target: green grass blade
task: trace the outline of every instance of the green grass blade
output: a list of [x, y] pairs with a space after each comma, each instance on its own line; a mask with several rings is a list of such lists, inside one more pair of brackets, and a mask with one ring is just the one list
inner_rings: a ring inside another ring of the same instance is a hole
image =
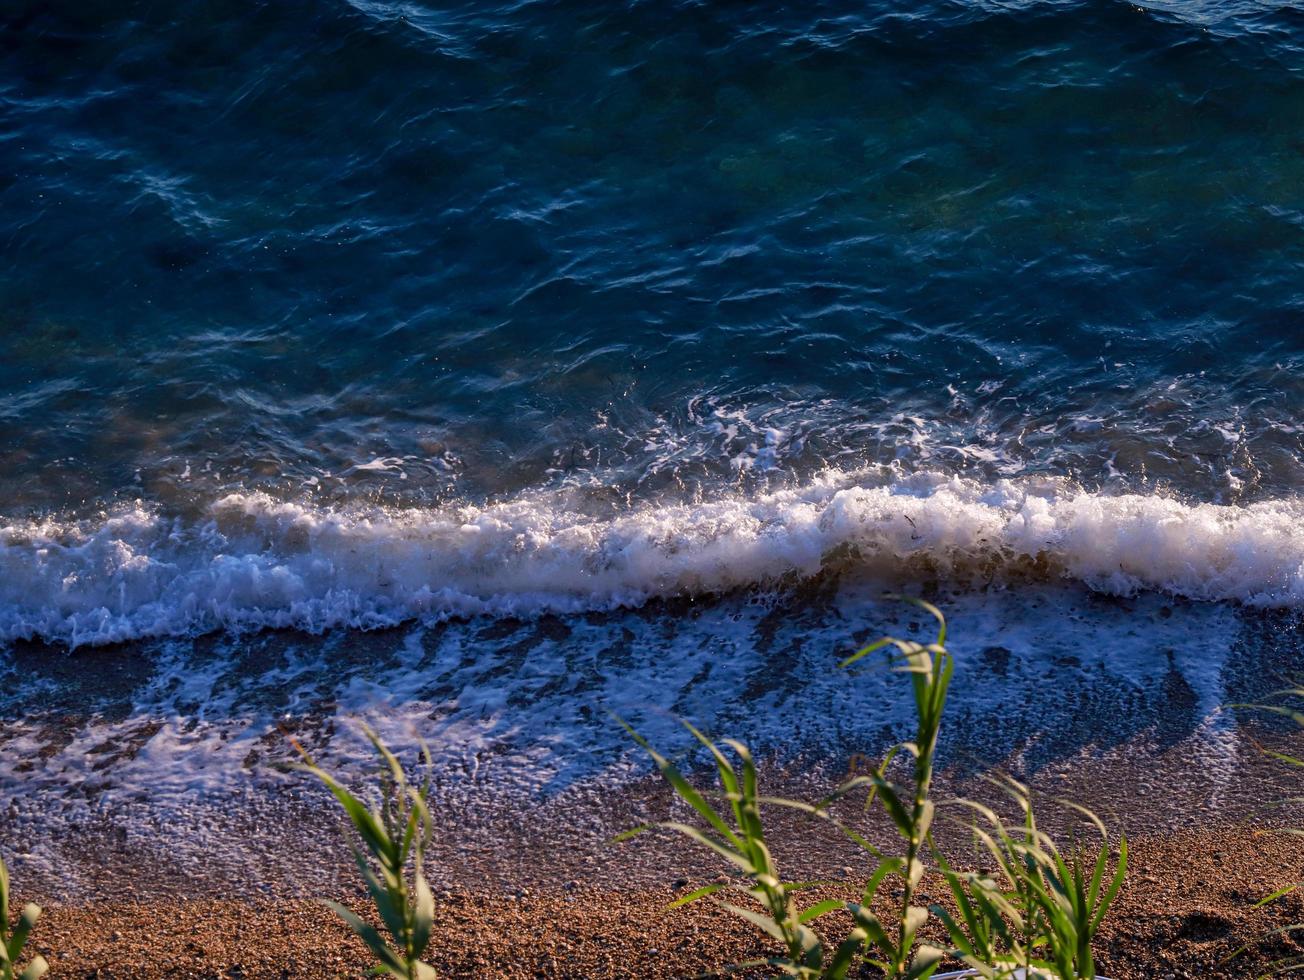
[[864, 930], [870, 942], [884, 952], [888, 959], [896, 960], [897, 956], [897, 945], [890, 937], [880, 921], [866, 906], [857, 905], [853, 903], [848, 905], [848, 909], [859, 927]]
[[852, 931], [847, 938], [838, 947], [824, 974], [824, 980], [845, 980], [851, 967], [859, 958], [862, 949], [868, 937], [863, 929], [857, 928]]
[[1127, 840], [1125, 836], [1120, 839], [1118, 863], [1113, 879], [1101, 898], [1091, 924], [1091, 929], [1093, 933], [1097, 930], [1104, 916], [1113, 903], [1125, 879], [1128, 863], [1128, 849]]
[[337, 799], [350, 821], [366, 843], [369, 850], [376, 858], [384, 863], [392, 864], [391, 858], [394, 848], [385, 831], [382, 823], [361, 801], [330, 775], [316, 766], [304, 765], [303, 768], [317, 777]]
[[658, 826], [673, 830], [698, 842], [707, 847], [749, 875], [757, 872], [756, 867], [748, 858], [723, 843], [712, 838], [698, 828], [681, 823], [667, 821]]
[[720, 884], [713, 884], [701, 887], [689, 893], [674, 900], [667, 906], [667, 910], [690, 904], [710, 895], [714, 894], [727, 886]]
[[742, 851], [742, 843], [733, 831], [694, 787], [689, 783], [672, 763], [657, 752], [644, 738], [619, 716], [614, 716], [631, 736], [649, 755], [663, 777], [669, 782], [676, 793], [698, 812], [717, 831], [723, 836], [738, 850]]
[[893, 639], [889, 637], [884, 637], [861, 649], [854, 654], [839, 663], [839, 667], [843, 668], [847, 667], [872, 653], [893, 643]]
[[830, 899], [819, 902], [802, 911], [798, 917], [798, 923], [805, 925], [834, 911], [846, 909], [846, 902], [839, 900]]
[[413, 910], [411, 943], [412, 955], [416, 957], [423, 955], [431, 936], [435, 911], [434, 898], [428, 883], [418, 866], [415, 872], [413, 884], [415, 895], [415, 901]]
[[656, 824], [644, 824], [623, 831], [613, 836], [608, 843], [619, 843], [631, 839], [656, 827]]
[[749, 909], [723, 902], [718, 902], [720, 907], [751, 923], [775, 939], [786, 944], [787, 938], [778, 924], [768, 917]]
[[904, 868], [905, 862], [903, 858], [893, 857], [881, 860], [866, 883], [863, 894], [863, 904], [868, 907], [872, 902], [879, 888], [889, 875], [900, 872]]
[[405, 773], [398, 759], [381, 740], [375, 731], [364, 722], [359, 722], [359, 727], [388, 768], [391, 777], [396, 785], [401, 789], [405, 788], [407, 784]]
[[389, 884], [382, 882], [360, 850], [354, 847], [353, 854], [355, 861], [383, 923], [398, 943], [405, 943], [406, 935], [405, 908], [400, 907], [396, 902], [393, 892], [398, 891], [401, 899], [401, 880], [397, 884], [392, 877]]
[[8, 872], [4, 861], [0, 858], [0, 938], [4, 935], [8, 928], [10, 912], [9, 904], [10, 898], [10, 882]]
[[934, 974], [940, 966], [946, 954], [944, 951], [927, 944], [920, 946], [906, 974], [907, 980], [926, 980]]
[[910, 813], [900, 799], [893, 786], [881, 777], [875, 775], [870, 777], [881, 799], [899, 834], [906, 839], [910, 839], [913, 828], [913, 823]]
[[681, 721], [685, 728], [705, 747], [712, 756], [716, 764], [720, 782], [726, 793], [741, 796], [742, 792], [737, 776], [727, 758], [712, 741], [688, 721]]
[[405, 960], [387, 944], [379, 932], [370, 924], [339, 903], [323, 899], [322, 904], [333, 910], [368, 947], [381, 963], [391, 971], [403, 976], [407, 973]]
[[1273, 892], [1257, 902], [1250, 908], [1254, 909], [1261, 908], [1282, 897], [1295, 891], [1300, 887], [1299, 883], [1295, 883], [1284, 887]]
[[10, 935], [7, 945], [8, 958], [12, 962], [16, 962], [20, 956], [32, 929], [41, 915], [41, 908], [33, 903], [29, 903], [24, 906], [19, 915], [18, 921]]

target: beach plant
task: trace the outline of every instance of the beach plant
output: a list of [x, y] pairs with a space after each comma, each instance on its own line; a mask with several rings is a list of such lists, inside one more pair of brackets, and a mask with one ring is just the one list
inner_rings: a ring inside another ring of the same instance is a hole
[[724, 740], [724, 744], [738, 759], [738, 768], [719, 747], [689, 723], [684, 725], [711, 755], [715, 763], [722, 798], [729, 806], [717, 808], [683, 776], [678, 768], [658, 752], [624, 720], [620, 722], [647, 752], [676, 794], [705, 820], [706, 830], [674, 820], [641, 825], [619, 835], [616, 840], [626, 840], [655, 827], [676, 832], [716, 853], [740, 873], [740, 880], [727, 884], [709, 884], [671, 902], [671, 909], [722, 893], [734, 892], [758, 905], [761, 911], [715, 898], [720, 907], [750, 923], [784, 946], [784, 956], [744, 962], [729, 968], [728, 973], [765, 965], [779, 969], [785, 975], [804, 978], [824, 977], [840, 980], [856, 962], [866, 935], [859, 929], [832, 950], [811, 926], [818, 918], [844, 906], [841, 901], [824, 901], [799, 910], [796, 900], [798, 893], [819, 883], [784, 881], [766, 841], [756, 768], [748, 747], [736, 740]]
[[[363, 844], [350, 843], [352, 854], [382, 923], [391, 937], [387, 939], [380, 930], [337, 902], [323, 900], [369, 948], [379, 961], [372, 972], [412, 980], [435, 980], [435, 969], [421, 960], [431, 938], [435, 910], [433, 893], [422, 871], [422, 854], [432, 832], [428, 781], [418, 787], [411, 784], [401, 763], [370, 727], [360, 726], [381, 760], [378, 779], [379, 803], [368, 806], [331, 775], [316, 765], [297, 741], [292, 742], [303, 758], [301, 768], [317, 777], [336, 798]], [[422, 745], [423, 760], [429, 765], [429, 751]]]
[[33, 903], [27, 903], [19, 912], [16, 923], [10, 924], [10, 882], [7, 867], [0, 857], [0, 980], [37, 980], [48, 972], [48, 964], [42, 956], [36, 954], [21, 971], [18, 965], [28, 938], [41, 913], [40, 907]]
[[[1270, 694], [1268, 702], [1256, 704], [1237, 704], [1230, 707], [1255, 710], [1285, 716], [1300, 729], [1304, 729], [1304, 686], [1295, 685]], [[1304, 935], [1304, 923], [1294, 923], [1272, 930], [1269, 934], [1238, 948], [1224, 960], [1224, 964], [1241, 956], [1256, 945], [1268, 939]], [[1304, 972], [1304, 954], [1295, 954], [1272, 961], [1262, 970], [1261, 977]], [[1275, 890], [1254, 904], [1255, 909], [1267, 906], [1304, 887], [1304, 882], [1292, 882]], [[1292, 768], [1304, 769], [1304, 759], [1297, 755], [1260, 746], [1260, 750], [1267, 756]], [[1304, 837], [1304, 829], [1286, 827], [1264, 832], [1274, 832]], [[1304, 804], [1304, 797], [1291, 797], [1278, 802], [1284, 804]]]
[[[1127, 839], [1120, 839], [1116, 858], [1105, 826], [1093, 813], [1072, 803], [1064, 804], [1095, 828], [1101, 843], [1088, 848], [1075, 843], [1065, 852], [1038, 826], [1028, 788], [1011, 778], [992, 780], [1017, 804], [1023, 820], [1011, 827], [990, 808], [968, 800], [950, 801], [970, 814], [962, 823], [995, 863], [995, 872], [959, 872], [950, 865], [932, 838], [937, 806], [932, 796], [937, 749], [954, 662], [946, 647], [947, 628], [943, 613], [926, 601], [906, 599], [931, 614], [939, 624], [935, 641], [925, 644], [886, 636], [841, 662], [844, 668], [885, 650], [889, 667], [909, 677], [915, 725], [914, 737], [891, 748], [873, 771], [848, 779], [816, 804], [760, 795], [752, 754], [742, 742], [723, 740], [741, 767], [691, 724], [686, 727], [715, 760], [719, 793], [703, 793], [622, 719], [621, 723], [648, 753], [677, 796], [705, 821], [705, 828], [673, 820], [646, 824], [618, 836], [623, 840], [655, 827], [671, 830], [716, 853], [735, 868], [739, 881], [701, 887], [673, 901], [671, 908], [708, 898], [784, 945], [784, 956], [736, 964], [723, 972], [768, 965], [787, 975], [806, 978], [841, 978], [865, 963], [892, 980], [928, 980], [947, 956], [958, 958], [983, 977], [1093, 978], [1096, 974], [1091, 944], [1122, 885], [1127, 869]], [[827, 899], [801, 908], [801, 891], [822, 883], [784, 881], [766, 841], [763, 806], [790, 807], [835, 825], [871, 858], [858, 901]], [[865, 809], [881, 806], [901, 841], [896, 849], [881, 848], [831, 814], [833, 803], [863, 788]], [[948, 884], [957, 910], [919, 904], [920, 886], [929, 860]], [[825, 916], [849, 916], [851, 931], [835, 947], [818, 933]], [[919, 938], [931, 915], [937, 916], [953, 945], [945, 950]], [[900, 784], [890, 777], [899, 758], [909, 759], [909, 778]], [[743, 895], [748, 905], [722, 901], [731, 891]], [[891, 906], [886, 918], [874, 910]], [[888, 890], [896, 901], [883, 901]]]
[[[691, 725], [686, 726], [715, 759], [722, 799], [730, 804], [731, 823], [668, 761], [622, 720], [636, 741], [646, 750], [675, 793], [706, 821], [706, 829], [673, 820], [638, 827], [619, 836], [624, 839], [654, 827], [672, 830], [715, 852], [741, 872], [742, 881], [733, 887], [761, 907], [761, 911], [719, 900], [716, 895], [730, 886], [716, 884], [697, 889], [675, 901], [671, 907], [709, 898], [785, 945], [785, 956], [735, 965], [730, 971], [767, 964], [790, 976], [840, 978], [866, 960], [892, 978], [924, 980], [937, 970], [945, 951], [915, 941], [930, 912], [915, 901], [929, 849], [935, 806], [930, 796], [938, 737], [953, 665], [945, 646], [946, 626], [942, 613], [928, 603], [911, 599], [938, 619], [937, 640], [927, 645], [886, 636], [841, 662], [845, 668], [880, 650], [888, 649], [891, 668], [909, 675], [916, 718], [915, 737], [892, 748], [872, 773], [852, 777], [817, 804], [759, 795], [755, 765], [746, 746], [732, 739], [723, 742], [742, 763], [739, 772], [712, 741]], [[796, 895], [819, 882], [784, 882], [766, 842], [761, 808], [763, 804], [795, 808], [829, 821], [831, 803], [861, 788], [867, 788], [866, 807], [881, 804], [904, 843], [903, 854], [889, 855], [854, 830], [834, 821], [873, 861], [858, 902], [828, 899], [799, 910]], [[837, 911], [850, 915], [852, 928], [847, 938], [834, 948], [814, 930], [815, 922]], [[872, 908], [886, 881], [901, 881], [895, 921], [884, 922]], [[894, 759], [903, 752], [913, 759], [908, 786], [896, 785], [887, 775]]]
[[1077, 980], [1096, 976], [1092, 944], [1125, 879], [1128, 860], [1127, 837], [1120, 837], [1116, 857], [1106, 826], [1093, 812], [1072, 802], [1059, 801], [1097, 832], [1101, 841], [1091, 847], [1074, 840], [1066, 855], [1051, 836], [1038, 827], [1028, 787], [1009, 777], [992, 780], [1017, 804], [1023, 819], [1011, 827], [990, 807], [971, 800], [957, 801], [978, 815], [968, 826], [996, 872], [958, 874], [938, 855], [938, 862], [956, 904], [957, 914], [934, 906], [952, 941], [955, 955], [982, 976], [999, 977], [1022, 971], [1023, 975]]
[[[872, 856], [874, 864], [860, 903], [850, 904], [847, 909], [868, 936], [868, 959], [889, 977], [922, 978], [932, 975], [943, 957], [943, 951], [926, 944], [915, 950], [916, 935], [929, 918], [929, 909], [914, 902], [925, 869], [924, 858], [932, 848], [932, 828], [936, 810], [931, 794], [937, 746], [954, 663], [945, 646], [947, 626], [943, 613], [931, 604], [915, 598], [901, 597], [933, 615], [939, 628], [934, 643], [926, 644], [884, 636], [840, 663], [845, 668], [880, 650], [896, 651], [888, 657], [891, 668], [909, 676], [916, 724], [915, 738], [890, 748], [879, 767], [867, 775], [852, 777], [834, 795], [841, 796], [861, 785], [869, 785], [865, 808], [879, 800], [906, 847], [903, 856], [889, 856], [857, 833], [848, 836]], [[885, 926], [872, 911], [872, 902], [885, 881], [896, 878], [901, 879], [901, 901], [895, 931]], [[892, 761], [903, 751], [912, 758], [911, 783], [899, 786], [887, 778]], [[824, 812], [830, 799], [816, 808]]]

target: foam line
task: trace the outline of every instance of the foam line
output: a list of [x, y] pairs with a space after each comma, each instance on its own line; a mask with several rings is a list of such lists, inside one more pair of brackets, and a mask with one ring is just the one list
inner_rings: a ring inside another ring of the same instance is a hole
[[1191, 598], [1280, 606], [1304, 605], [1304, 502], [1291, 498], [1238, 507], [1183, 502], [1159, 495], [1094, 495], [1057, 480], [1018, 480], [984, 484], [929, 474], [877, 485], [869, 473], [829, 472], [799, 487], [750, 498], [732, 495], [690, 504], [650, 504], [597, 514], [571, 494], [537, 492], [495, 504], [437, 509], [329, 508], [253, 494], [226, 495], [197, 517], [185, 519], [141, 503], [93, 520], [14, 521], [0, 525], [0, 642], [29, 637], [80, 645], [222, 629], [376, 627], [412, 620], [481, 614], [513, 617], [638, 605], [654, 597], [703, 595], [817, 573], [828, 561], [872, 574], [988, 579], [1019, 568], [1044, 577], [1072, 577], [1105, 592], [1124, 594], [1151, 589]]

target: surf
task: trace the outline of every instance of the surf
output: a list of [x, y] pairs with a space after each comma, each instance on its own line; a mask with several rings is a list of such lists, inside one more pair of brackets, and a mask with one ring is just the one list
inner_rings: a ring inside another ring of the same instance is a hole
[[1164, 495], [1090, 493], [1063, 479], [1015, 479], [986, 483], [933, 473], [883, 480], [876, 471], [828, 471], [800, 485], [754, 496], [726, 494], [698, 501], [612, 505], [574, 491], [528, 492], [503, 501], [436, 508], [334, 507], [252, 493], [226, 494], [186, 517], [140, 501], [93, 518], [13, 520], [0, 525], [0, 643], [24, 639], [78, 646], [221, 630], [369, 628], [470, 616], [517, 617], [602, 611], [676, 597], [700, 598], [740, 589], [763, 589], [827, 572], [990, 586], [1016, 575], [1077, 580], [1100, 592], [1123, 596], [1150, 589], [1189, 599], [1292, 608], [1304, 604], [1304, 501], [1290, 497], [1240, 506], [1188, 502]]

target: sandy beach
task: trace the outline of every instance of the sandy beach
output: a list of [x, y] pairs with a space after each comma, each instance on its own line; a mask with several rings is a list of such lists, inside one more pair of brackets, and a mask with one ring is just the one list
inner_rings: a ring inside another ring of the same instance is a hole
[[[442, 893], [431, 961], [443, 975], [458, 977], [670, 978], [691, 976], [767, 953], [756, 934], [708, 904], [666, 911], [676, 889], [575, 882], [571, 888], [533, 889], [517, 897], [461, 891]], [[1304, 840], [1282, 835], [1195, 831], [1133, 840], [1133, 872], [1098, 942], [1100, 970], [1116, 980], [1252, 976], [1275, 958], [1304, 952], [1304, 944], [1286, 937], [1270, 939], [1230, 963], [1223, 962], [1233, 951], [1290, 922], [1304, 921], [1304, 902], [1294, 895], [1257, 911], [1250, 906], [1304, 865]], [[37, 946], [50, 960], [55, 978], [293, 978], [362, 977], [370, 964], [366, 949], [325, 909], [307, 900], [118, 901], [88, 905], [53, 906], [42, 921]], [[852, 891], [829, 888], [821, 897], [852, 896]], [[339, 897], [362, 911], [356, 891]], [[939, 882], [929, 879], [925, 889], [937, 895]]]
[[[706, 902], [667, 911], [672, 900], [703, 883], [725, 880], [721, 863], [670, 834], [649, 834], [612, 844], [613, 834], [640, 821], [685, 816], [658, 779], [646, 776], [616, 793], [583, 795], [530, 807], [436, 806], [437, 831], [426, 864], [439, 902], [430, 960], [445, 977], [692, 977], [770, 952], [758, 934]], [[79, 897], [59, 899], [54, 878], [32, 867], [27, 895], [47, 905], [34, 942], [61, 978], [287, 978], [362, 977], [372, 962], [363, 945], [311, 896], [335, 898], [371, 918], [365, 895], [355, 881], [334, 811], [311, 793], [304, 801], [245, 815], [248, 849], [238, 863], [218, 851], [209, 865], [187, 861], [174, 874], [165, 851], [111, 844], [112, 833], [85, 826], [80, 839], [63, 841], [63, 881], [76, 880]], [[1304, 943], [1269, 933], [1304, 918], [1304, 901], [1296, 894], [1256, 910], [1258, 900], [1299, 878], [1304, 867], [1304, 839], [1278, 830], [1304, 824], [1298, 810], [1264, 805], [1289, 793], [1294, 774], [1261, 755], [1264, 743], [1287, 747], [1285, 733], [1254, 730], [1233, 777], [1215, 792], [1192, 778], [1191, 744], [1119, 751], [1110, 759], [1070, 763], [1038, 774], [1045, 825], [1063, 840], [1078, 827], [1050, 803], [1053, 797], [1090, 798], [1114, 829], [1128, 832], [1132, 857], [1126, 882], [1096, 944], [1100, 972], [1117, 980], [1215, 976], [1251, 977], [1277, 959], [1304, 951]], [[865, 858], [831, 827], [786, 810], [767, 810], [771, 845], [788, 876], [830, 882], [808, 898], [854, 898]], [[810, 799], [819, 779], [775, 765], [770, 771], [776, 792]], [[974, 854], [960, 829], [942, 820], [938, 840], [956, 867], [974, 867]], [[847, 800], [834, 811], [873, 839], [890, 843], [891, 829]], [[982, 794], [982, 777], [947, 774], [938, 786], [939, 799]], [[929, 901], [949, 905], [941, 877], [930, 873], [923, 886]], [[934, 918], [929, 935], [940, 944], [946, 942]]]

